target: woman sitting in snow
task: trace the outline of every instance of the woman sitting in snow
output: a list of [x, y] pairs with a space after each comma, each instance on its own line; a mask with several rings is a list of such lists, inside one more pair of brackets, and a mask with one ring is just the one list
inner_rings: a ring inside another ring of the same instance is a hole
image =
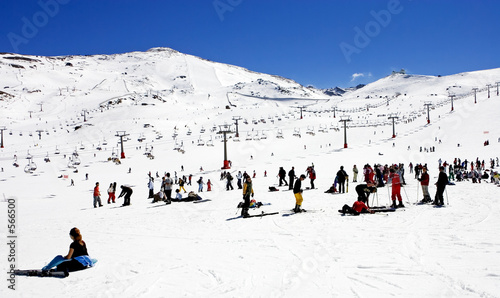
[[70, 272], [82, 270], [90, 267], [94, 266], [96, 260], [91, 259], [88, 255], [87, 248], [85, 243], [82, 239], [82, 235], [77, 227], [71, 229], [69, 234], [73, 242], [71, 243], [69, 251], [67, 255], [63, 257], [60, 255], [56, 256], [49, 264], [42, 268], [43, 271], [47, 271], [56, 266], [57, 266], [57, 271], [61, 271], [65, 273], [65, 276], [68, 276]]

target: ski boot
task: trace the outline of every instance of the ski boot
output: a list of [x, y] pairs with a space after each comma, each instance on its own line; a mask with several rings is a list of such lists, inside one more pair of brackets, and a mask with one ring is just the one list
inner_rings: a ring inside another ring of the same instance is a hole
[[389, 207], [396, 209], [397, 207], [396, 202], [394, 199], [393, 202], [391, 206]]
[[399, 205], [398, 203], [397, 208], [404, 208], [405, 207], [402, 202], [403, 201], [399, 201]]

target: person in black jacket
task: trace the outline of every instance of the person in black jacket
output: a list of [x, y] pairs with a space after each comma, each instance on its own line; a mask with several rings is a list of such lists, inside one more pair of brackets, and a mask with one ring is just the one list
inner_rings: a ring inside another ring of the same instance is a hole
[[282, 186], [284, 182], [286, 187], [287, 185], [288, 187], [288, 182], [287, 184], [285, 177], [286, 179], [286, 171], [282, 168], [284, 167], [280, 167], [278, 175], [279, 179], [279, 186]]
[[295, 181], [293, 190], [295, 198], [296, 198], [296, 204], [294, 209], [292, 210], [295, 212], [302, 212], [301, 206], [303, 201], [302, 193], [303, 191], [301, 188], [301, 182], [306, 179], [306, 176], [302, 174], [299, 178]]
[[339, 190], [338, 188], [339, 193], [345, 193], [345, 182], [348, 176], [346, 172], [345, 173], [344, 168], [342, 165], [336, 175], [337, 176], [337, 180], [339, 184]]
[[439, 173], [438, 180], [435, 184], [437, 187], [435, 198], [433, 205], [441, 206], [445, 204], [444, 203], [443, 193], [445, 190], [445, 188], [448, 183], [448, 178], [445, 172], [445, 168], [442, 166], [439, 167], [440, 172]]
[[122, 190], [118, 198], [119, 198], [125, 195], [124, 200], [124, 202], [122, 206], [126, 206], [130, 205], [130, 199], [133, 192], [131, 188], [127, 186], [122, 185], [121, 188]]
[[289, 182], [289, 190], [293, 190], [294, 182], [295, 177], [296, 179], [295, 174], [294, 167], [292, 167], [292, 169], [288, 172]]

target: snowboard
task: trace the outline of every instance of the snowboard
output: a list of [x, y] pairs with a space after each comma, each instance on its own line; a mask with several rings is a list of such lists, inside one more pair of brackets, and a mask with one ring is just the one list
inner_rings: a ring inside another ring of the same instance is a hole
[[27, 276], [48, 277], [63, 278], [67, 277], [64, 271], [50, 271], [52, 270], [47, 271], [43, 271], [39, 269], [33, 269], [31, 270], [15, 270], [14, 273], [16, 275], [23, 276]]

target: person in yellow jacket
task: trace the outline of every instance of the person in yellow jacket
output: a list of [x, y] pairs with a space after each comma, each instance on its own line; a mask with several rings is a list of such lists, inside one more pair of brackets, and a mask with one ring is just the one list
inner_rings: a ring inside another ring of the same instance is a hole
[[253, 197], [254, 195], [252, 184], [252, 180], [251, 180], [250, 176], [247, 176], [246, 180], [243, 186], [243, 197], [244, 203], [242, 207], [242, 211], [241, 216], [245, 218], [249, 216], [248, 212], [250, 205], [250, 196]]
[[296, 204], [294, 209], [292, 210], [295, 212], [302, 212], [301, 206], [303, 201], [302, 193], [303, 191], [301, 188], [301, 182], [306, 179], [306, 177], [303, 173], [295, 182], [293, 190], [296, 201]]

